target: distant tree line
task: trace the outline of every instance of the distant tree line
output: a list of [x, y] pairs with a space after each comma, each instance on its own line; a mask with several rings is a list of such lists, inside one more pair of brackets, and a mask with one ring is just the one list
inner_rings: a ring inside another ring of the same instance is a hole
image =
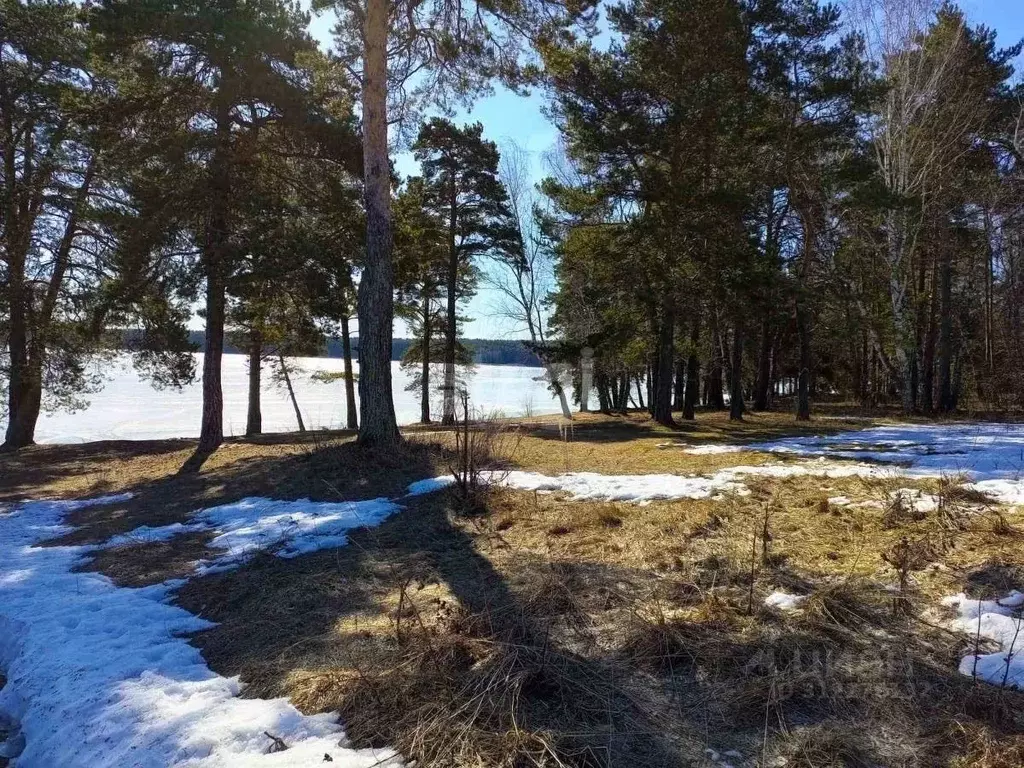
[[[288, 0], [0, 0], [0, 377], [5, 451], [31, 444], [41, 409], [79, 407], [102, 382], [88, 363], [121, 350], [118, 328], [139, 328], [129, 347], [137, 368], [160, 386], [181, 386], [196, 377], [188, 327], [194, 307], [201, 306], [203, 412], [194, 470], [223, 439], [222, 355], [227, 348], [247, 353], [250, 375], [248, 434], [260, 432], [260, 378], [265, 365], [288, 385], [288, 358], [318, 351], [325, 336], [341, 339], [348, 422], [368, 445], [400, 441], [390, 385], [395, 306], [423, 331], [402, 356], [419, 367], [425, 393], [435, 380], [445, 392], [443, 417], [452, 420], [456, 367], [470, 362], [527, 361], [523, 353], [492, 345], [476, 354], [460, 339], [458, 305], [471, 294], [485, 257], [523, 274], [519, 228], [495, 170], [499, 154], [477, 126], [458, 127], [446, 120], [421, 121], [425, 109], [470, 100], [498, 79], [515, 89], [540, 80], [538, 47], [593, 19], [589, 1], [515, 0], [498, 8], [482, 1], [422, 4], [415, 0], [316, 0], [312, 8], [337, 13], [333, 50], [325, 54], [308, 35], [309, 15]], [[424, 169], [421, 178], [402, 182], [404, 204], [394, 194], [388, 128], [400, 142], [412, 142]], [[348, 332], [356, 315], [361, 335], [357, 348]], [[353, 354], [359, 354], [360, 376], [353, 375]], [[402, 218], [394, 227], [393, 204]]]
[[[560, 373], [590, 347], [601, 408], [645, 407], [662, 423], [728, 404], [734, 419], [792, 394], [797, 418], [809, 419], [813, 397], [854, 397], [866, 403], [898, 402], [906, 412], [945, 413], [973, 403], [1000, 408], [1024, 405], [1024, 88], [1012, 78], [1020, 45], [999, 49], [992, 29], [970, 27], [956, 5], [928, 0], [849, 0], [849, 14], [814, 0], [628, 0], [599, 6], [608, 23], [599, 26], [593, 1], [314, 0], [338, 14], [330, 54], [308, 37], [309, 16], [287, 0], [0, 0], [0, 375], [6, 451], [30, 445], [41, 409], [79, 406], [101, 382], [88, 362], [122, 350], [118, 328], [138, 328], [129, 349], [137, 368], [160, 386], [181, 386], [197, 376], [188, 328], [195, 306], [201, 307], [203, 412], [194, 470], [223, 439], [222, 354], [233, 347], [249, 356], [249, 434], [259, 433], [263, 368], [290, 387], [288, 359], [321, 351], [324, 338], [340, 339], [348, 423], [368, 446], [398, 442], [390, 363], [398, 351], [421, 396], [421, 420], [430, 421], [431, 392], [443, 392], [441, 421], [454, 420], [456, 392], [473, 364], [513, 354], [464, 340], [466, 302], [484, 281], [501, 297], [501, 312], [538, 355], [567, 412]], [[487, 141], [479, 124], [423, 117], [486, 93], [496, 80], [514, 89], [543, 87], [562, 140], [548, 179], [535, 186], [523, 150]], [[410, 179], [396, 178], [389, 154], [396, 145], [411, 148], [422, 170]], [[415, 337], [407, 347], [392, 342], [396, 313]]]
[[552, 327], [568, 350], [593, 347], [597, 388], [602, 408], [646, 407], [664, 424], [692, 416], [697, 405], [730, 409], [733, 419], [791, 396], [797, 418], [808, 419], [815, 396], [899, 404], [906, 413], [947, 413], [965, 406], [1024, 407], [1024, 127], [1024, 92], [1011, 67], [1022, 46], [997, 47], [994, 30], [969, 26], [956, 5], [925, 0], [854, 0], [845, 18], [835, 5], [797, 0], [629, 0], [608, 9], [612, 43], [602, 50], [585, 41], [552, 46], [545, 51], [547, 83], [564, 146], [563, 161], [543, 186], [554, 207], [547, 214], [558, 263]]
[[[480, 365], [513, 365], [535, 367], [542, 366], [541, 358], [520, 341], [512, 340], [478, 339], [467, 338], [459, 340], [470, 352], [473, 363]], [[344, 351], [342, 338], [325, 337], [310, 347], [308, 357], [344, 358]], [[416, 339], [394, 338], [392, 344], [392, 361], [401, 361], [415, 343]], [[126, 351], [136, 348], [144, 336], [142, 331], [124, 331], [121, 348]], [[194, 350], [201, 350], [205, 344], [204, 332], [192, 330], [188, 334], [188, 341]], [[248, 354], [243, 345], [236, 346], [229, 341], [225, 343], [224, 354]], [[352, 336], [351, 341], [351, 353], [358, 357], [359, 341], [358, 336]]]

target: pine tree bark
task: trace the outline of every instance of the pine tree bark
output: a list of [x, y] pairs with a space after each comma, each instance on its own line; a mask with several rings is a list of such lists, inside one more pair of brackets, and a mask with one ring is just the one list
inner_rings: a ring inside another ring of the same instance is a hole
[[796, 321], [798, 334], [799, 352], [799, 370], [797, 390], [796, 421], [810, 421], [810, 388], [811, 366], [811, 339], [806, 306], [803, 300], [798, 298], [796, 306]]
[[690, 331], [690, 351], [686, 366], [686, 387], [683, 408], [683, 419], [688, 420], [694, 420], [696, 407], [700, 396], [700, 366], [697, 351], [700, 334], [700, 312], [695, 312], [692, 321]]
[[686, 366], [686, 360], [681, 358], [675, 362], [672, 411], [682, 412], [684, 408], [685, 404]]
[[755, 385], [753, 408], [756, 411], [764, 411], [768, 409], [769, 403], [769, 395], [771, 383], [771, 361], [773, 344], [770, 321], [766, 316], [761, 323], [761, 336], [758, 360], [758, 370]]
[[246, 437], [262, 434], [261, 393], [262, 341], [258, 331], [253, 331], [250, 337], [250, 344], [248, 354], [248, 403], [246, 429]]
[[730, 421], [742, 421], [745, 409], [742, 379], [743, 346], [744, 340], [742, 325], [738, 321], [734, 329], [732, 352], [730, 404]]
[[449, 195], [449, 258], [447, 280], [447, 298], [444, 359], [443, 364], [444, 372], [442, 424], [449, 425], [455, 424], [455, 366], [457, 343], [457, 297], [458, 275], [460, 266], [456, 239], [457, 235], [457, 195], [456, 182], [453, 174]]
[[358, 415], [355, 394], [355, 385], [351, 347], [350, 320], [347, 314], [341, 318], [343, 354], [343, 363], [346, 403], [346, 425], [348, 429], [358, 429]]
[[304, 433], [306, 430], [302, 416], [293, 387], [287, 365], [283, 355], [279, 353], [278, 358], [281, 372], [285, 382], [287, 390], [297, 421], [299, 433]]
[[670, 301], [665, 300], [661, 314], [658, 344], [657, 369], [655, 377], [652, 408], [654, 421], [666, 426], [674, 426], [672, 414], [672, 391], [674, 363], [674, 345], [675, 313]]
[[943, 413], [953, 412], [956, 406], [952, 367], [953, 346], [952, 333], [952, 265], [948, 249], [944, 250], [939, 276], [940, 288], [940, 316], [938, 349], [939, 359], [939, 410]]
[[[29, 365], [27, 315], [28, 294], [25, 285], [25, 258], [20, 249], [12, 249], [8, 256], [8, 272], [7, 287], [9, 299], [9, 324], [8, 339], [9, 361], [8, 402], [8, 422], [3, 449], [7, 451], [13, 451], [32, 444], [34, 439], [35, 420], [31, 418], [33, 396], [32, 373]], [[8, 232], [8, 240], [16, 239]]]
[[390, 183], [390, 167], [388, 153], [387, 88], [387, 45], [390, 5], [387, 0], [367, 0], [364, 21], [364, 79], [362, 92], [363, 124], [364, 195], [367, 223], [366, 258], [358, 291], [359, 343], [360, 443], [385, 447], [397, 445], [401, 440], [396, 420], [392, 387], [391, 362], [394, 312]]
[[724, 394], [722, 343], [717, 316], [712, 315], [710, 366], [707, 391], [707, 406], [715, 410], [721, 410], [725, 409]]
[[428, 425], [431, 421], [430, 406], [430, 362], [431, 350], [430, 346], [433, 330], [431, 322], [430, 301], [425, 296], [423, 304], [422, 329], [423, 336], [421, 350], [422, 355], [421, 368], [421, 413], [420, 422]]
[[227, 95], [231, 86], [228, 78], [222, 77], [218, 97], [216, 124], [217, 141], [211, 163], [210, 206], [202, 253], [202, 260], [206, 278], [204, 359], [203, 364], [201, 429], [195, 460], [188, 463], [185, 468], [198, 470], [201, 465], [201, 457], [213, 452], [223, 441], [223, 418], [222, 361], [224, 342], [227, 265], [228, 255], [228, 201], [230, 194], [231, 108]]

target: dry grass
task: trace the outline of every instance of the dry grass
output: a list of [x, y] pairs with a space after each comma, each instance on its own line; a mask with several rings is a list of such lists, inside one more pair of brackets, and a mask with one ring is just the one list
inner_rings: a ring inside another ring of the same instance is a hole
[[[178, 595], [181, 605], [219, 624], [194, 638], [214, 670], [241, 675], [251, 696], [289, 695], [305, 711], [340, 711], [356, 745], [394, 745], [421, 766], [473, 767], [707, 765], [705, 749], [740, 751], [732, 765], [1009, 767], [1024, 764], [1024, 695], [975, 684], [956, 670], [971, 641], [916, 618], [948, 593], [993, 596], [1024, 584], [1024, 563], [1014, 510], [995, 510], [955, 479], [915, 483], [895, 476], [881, 479], [796, 477], [783, 480], [749, 477], [750, 496], [633, 504], [575, 501], [561, 497], [493, 488], [480, 496], [471, 515], [445, 493], [420, 498], [376, 529], [353, 532], [349, 547], [288, 560], [262, 556], [235, 572], [193, 580]], [[92, 541], [136, 526], [184, 520], [193, 508], [250, 494], [331, 499], [393, 495], [411, 480], [446, 472], [451, 463], [451, 434], [417, 429], [401, 456], [367, 455], [340, 435], [329, 440], [233, 444], [214, 455], [195, 479], [172, 476], [191, 446], [162, 444], [134, 451], [40, 448], [18, 459], [21, 476], [0, 481], [7, 494], [81, 494], [130, 489], [140, 494], [132, 503], [79, 514], [76, 540]], [[545, 418], [515, 426], [514, 455], [495, 458], [530, 470], [699, 473], [771, 459], [760, 454], [690, 455], [661, 443], [761, 440], [794, 432], [788, 415], [758, 415], [737, 426], [714, 414], [674, 432], [634, 416], [585, 416], [569, 435]], [[204, 550], [200, 536], [106, 552], [92, 565], [126, 584], [143, 584], [181, 573]], [[898, 488], [914, 487], [942, 498], [939, 512], [887, 516], [884, 505]], [[913, 610], [894, 612], [892, 587], [900, 582], [894, 550], [905, 541], [915, 546], [900, 595]], [[763, 607], [764, 597], [776, 588], [809, 596], [799, 612], [780, 612]], [[876, 506], [829, 504], [837, 495]], [[770, 542], [762, 556], [766, 509]]]

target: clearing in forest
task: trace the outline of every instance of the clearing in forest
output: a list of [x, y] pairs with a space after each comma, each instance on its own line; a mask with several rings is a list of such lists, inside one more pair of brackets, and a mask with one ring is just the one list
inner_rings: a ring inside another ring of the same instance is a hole
[[569, 429], [553, 420], [481, 424], [470, 431], [470, 449], [450, 431], [411, 432], [401, 454], [383, 455], [362, 450], [343, 435], [285, 436], [226, 444], [196, 476], [175, 474], [194, 446], [187, 440], [33, 448], [0, 461], [0, 741], [15, 765], [268, 765], [619, 766], [1021, 765], [1024, 758], [1024, 655], [1019, 660], [1023, 581], [1024, 425], [984, 423], [915, 424], [832, 418], [797, 426], [786, 415], [756, 414], [735, 425], [716, 413], [703, 415], [674, 431], [639, 416], [583, 416]]

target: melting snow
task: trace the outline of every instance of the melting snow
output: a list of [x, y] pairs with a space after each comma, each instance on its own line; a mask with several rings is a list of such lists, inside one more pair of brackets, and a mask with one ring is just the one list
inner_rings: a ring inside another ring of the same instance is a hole
[[723, 490], [741, 493], [747, 491], [741, 484], [716, 477], [691, 477], [663, 474], [637, 475], [605, 475], [587, 472], [565, 474], [554, 477], [532, 472], [514, 471], [491, 474], [490, 480], [506, 486], [529, 491], [559, 491], [568, 493], [579, 500], [601, 500], [642, 502], [684, 498], [701, 499]]
[[953, 623], [954, 628], [972, 637], [994, 642], [999, 648], [998, 652], [971, 654], [963, 658], [959, 668], [961, 673], [967, 676], [979, 678], [995, 685], [1024, 688], [1024, 617], [1024, 593], [1015, 591], [1001, 600], [970, 600], [963, 593], [944, 599], [943, 604], [957, 609], [958, 616]]
[[765, 605], [783, 610], [796, 610], [807, 597], [806, 595], [795, 595], [780, 591], [775, 591], [765, 599]]
[[[820, 436], [802, 436], [740, 446], [704, 446], [705, 452], [748, 451], [765, 451], [773, 453], [872, 461], [876, 472], [857, 470], [852, 474], [883, 476], [887, 466], [889, 476], [927, 478], [961, 474], [974, 481], [967, 486], [984, 493], [1005, 504], [1024, 504], [1024, 425], [1000, 423], [959, 423], [942, 425], [897, 424]], [[834, 478], [845, 475], [828, 474]]]
[[720, 445], [713, 444], [698, 446], [686, 449], [683, 452], [687, 454], [696, 455], [710, 455], [732, 453], [750, 449], [742, 446], [734, 445]]
[[[94, 547], [35, 546], [71, 530], [61, 521], [73, 509], [125, 500], [123, 496], [72, 502], [35, 502], [18, 505], [0, 516], [0, 666], [8, 680], [0, 695], [0, 718], [9, 725], [8, 751], [22, 751], [15, 764], [20, 768], [138, 766], [142, 768], [246, 766], [296, 767], [322, 763], [328, 754], [339, 768], [399, 765], [393, 752], [340, 748], [343, 732], [333, 715], [302, 716], [287, 700], [240, 699], [240, 681], [217, 676], [182, 635], [210, 628], [211, 623], [166, 602], [172, 585], [136, 589], [118, 588], [102, 574], [72, 571]], [[290, 749], [267, 755], [272, 742], [267, 732], [283, 740]], [[148, 536], [172, 535], [169, 530], [147, 529]]]
[[517, 471], [487, 473], [484, 479], [497, 484], [538, 493], [565, 492], [577, 499], [638, 502], [642, 504], [657, 500], [718, 498], [721, 493], [750, 494], [742, 480], [751, 476], [782, 478], [802, 476], [819, 476], [833, 478], [858, 477], [894, 477], [892, 468], [872, 464], [831, 462], [822, 458], [804, 463], [731, 467], [706, 476], [689, 476], [666, 474], [628, 475], [607, 475], [589, 472], [571, 473], [553, 476], [533, 472]]

